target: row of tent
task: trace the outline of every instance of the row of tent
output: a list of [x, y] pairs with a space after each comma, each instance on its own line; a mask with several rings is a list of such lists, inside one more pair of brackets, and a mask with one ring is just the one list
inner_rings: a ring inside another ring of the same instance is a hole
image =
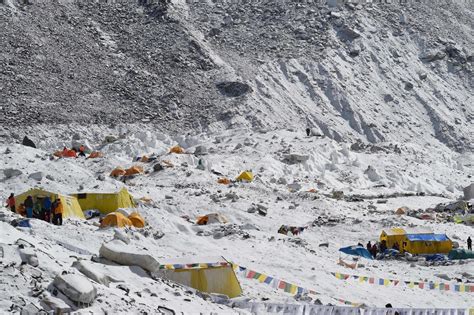
[[14, 197], [17, 205], [24, 203], [28, 196], [32, 196], [34, 200], [41, 200], [46, 197], [48, 197], [53, 201], [60, 198], [64, 208], [63, 217], [64, 218], [76, 217], [75, 218], [85, 219], [83, 210], [96, 209], [102, 214], [107, 214], [115, 211], [120, 208], [132, 208], [136, 207], [135, 201], [126, 188], [123, 188], [116, 192], [100, 193], [102, 192], [80, 193], [66, 195], [48, 191], [38, 188], [34, 188]]

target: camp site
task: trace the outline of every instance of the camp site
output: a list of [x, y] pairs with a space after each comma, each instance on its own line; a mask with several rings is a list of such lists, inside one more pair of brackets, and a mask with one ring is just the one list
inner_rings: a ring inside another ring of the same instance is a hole
[[[52, 307], [67, 310], [96, 310], [99, 292], [140, 292], [144, 305], [156, 304], [164, 309], [180, 309], [177, 296], [195, 303], [202, 301], [211, 309], [225, 308], [275, 312], [281, 307], [297, 310], [317, 301], [324, 305], [331, 304], [334, 312], [346, 307], [363, 310], [383, 308], [389, 303], [400, 309], [426, 307], [420, 300], [435, 297], [450, 307], [469, 307], [474, 288], [474, 253], [467, 244], [473, 225], [469, 218], [474, 215], [472, 201], [417, 193], [402, 193], [381, 187], [378, 195], [370, 195], [362, 189], [349, 191], [333, 187], [329, 178], [303, 179], [297, 175], [309, 167], [315, 170], [320, 160], [269, 157], [267, 153], [279, 150], [275, 144], [257, 154], [250, 146], [243, 146], [239, 154], [226, 150], [229, 142], [250, 141], [248, 136], [234, 139], [230, 133], [218, 142], [192, 146], [177, 142], [162, 143], [153, 150], [139, 151], [147, 143], [161, 143], [151, 135], [137, 132], [128, 145], [129, 152], [122, 152], [116, 142], [92, 146], [91, 152], [102, 152], [98, 158], [54, 156], [54, 149], [26, 148], [22, 145], [9, 146], [8, 155], [22, 173], [4, 176], [4, 195], [14, 194], [15, 213], [7, 199], [1, 217], [4, 241], [0, 242], [4, 259], [13, 259], [12, 251], [16, 250], [30, 270], [24, 271], [24, 278], [32, 277], [36, 269], [45, 268], [46, 277], [61, 295], [42, 294], [44, 301], [38, 304], [31, 300], [39, 308]], [[53, 206], [56, 200], [62, 201], [61, 220], [54, 220], [56, 211], [44, 209], [47, 198]], [[64, 275], [48, 269], [56, 263], [51, 259], [58, 259], [66, 267]], [[31, 218], [25, 208], [29, 196], [33, 205]], [[157, 301], [162, 297], [174, 302], [164, 304]], [[336, 153], [326, 152], [319, 158], [330, 157]], [[271, 142], [275, 135], [261, 135]], [[371, 181], [364, 173], [359, 180]], [[256, 296], [268, 298], [263, 304]], [[257, 162], [249, 163], [247, 155]], [[20, 288], [15, 295], [23, 296]]]
[[0, 314], [155, 315], [474, 315], [474, 0], [0, 0], [0, 269]]

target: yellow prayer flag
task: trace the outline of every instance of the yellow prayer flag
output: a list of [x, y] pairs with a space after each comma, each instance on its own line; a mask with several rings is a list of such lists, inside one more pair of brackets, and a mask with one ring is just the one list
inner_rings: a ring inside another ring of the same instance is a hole
[[293, 284], [291, 284], [290, 291], [291, 294], [296, 294], [297, 290], [297, 286]]
[[266, 275], [262, 274], [258, 277], [258, 281], [261, 283], [265, 281], [267, 277]]

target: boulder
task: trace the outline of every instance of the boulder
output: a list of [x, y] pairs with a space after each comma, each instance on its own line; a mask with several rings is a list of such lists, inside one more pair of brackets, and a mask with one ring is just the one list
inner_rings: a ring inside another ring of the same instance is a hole
[[23, 174], [23, 172], [17, 169], [9, 168], [8, 169], [4, 169], [3, 172], [5, 176], [7, 179], [19, 176], [19, 175]]
[[388, 103], [388, 102], [392, 102], [394, 100], [393, 96], [389, 94], [385, 94], [384, 97], [384, 101]]
[[38, 259], [36, 253], [33, 248], [22, 248], [18, 250], [20, 251], [19, 252], [22, 262], [30, 265], [34, 267], [37, 267], [39, 264]]
[[22, 145], [34, 148], [36, 148], [36, 146], [34, 142], [26, 136], [23, 138]]
[[463, 187], [464, 200], [469, 200], [474, 199], [474, 183], [471, 183], [470, 185], [464, 188]]
[[153, 165], [153, 171], [155, 172], [162, 171], [164, 169], [162, 165], [160, 163], [156, 163], [158, 164]]
[[219, 91], [224, 95], [230, 97], [238, 97], [246, 94], [252, 91], [251, 87], [247, 84], [239, 82], [231, 81], [233, 82], [222, 82], [217, 84], [216, 86]]
[[32, 173], [27, 177], [30, 179], [37, 180], [35, 181], [40, 181], [42, 180], [44, 175], [43, 172], [34, 172], [36, 173]]
[[126, 244], [124, 242], [116, 240], [110, 241], [112, 242], [102, 244], [99, 252], [101, 256], [109, 260], [122, 265], [133, 266], [138, 266], [150, 272], [155, 272], [159, 270], [159, 264], [157, 260], [150, 255], [142, 253], [143, 251]]
[[309, 156], [307, 155], [293, 154], [288, 154], [283, 156], [283, 162], [290, 165], [297, 164], [305, 162], [309, 159]]
[[130, 239], [126, 233], [122, 230], [118, 229], [115, 229], [114, 238], [114, 239], [122, 241], [127, 244], [130, 244]]
[[302, 188], [301, 184], [297, 183], [291, 183], [293, 184], [288, 184], [287, 186], [291, 191], [296, 192], [294, 191], [298, 191]]
[[108, 287], [110, 282], [110, 281], [109, 277], [96, 268], [94, 267], [94, 263], [86, 261], [75, 261], [72, 266], [74, 267], [83, 274], [90, 279], [96, 282], [104, 285]]
[[47, 312], [51, 311], [55, 314], [67, 314], [71, 312], [71, 310], [70, 306], [60, 299], [52, 296], [48, 296], [41, 300], [40, 304]]
[[204, 155], [208, 154], [208, 150], [207, 147], [200, 145], [195, 148], [194, 155]]
[[71, 142], [71, 147], [76, 149], [78, 150], [82, 144], [85, 148], [85, 151], [88, 152], [94, 151], [93, 150], [92, 145], [86, 140], [77, 139], [73, 139]]
[[378, 181], [382, 178], [381, 177], [377, 172], [376, 169], [371, 166], [368, 166], [368, 167], [364, 173], [365, 174], [368, 176], [369, 180], [374, 181]]
[[89, 304], [93, 302], [97, 294], [96, 288], [93, 285], [87, 278], [81, 275], [71, 274], [67, 274], [63, 275], [59, 275], [54, 279], [53, 284], [55, 287], [71, 300], [75, 302], [84, 303]]
[[444, 59], [446, 57], [446, 53], [442, 51], [434, 52], [436, 51], [433, 51], [425, 53], [421, 55], [420, 54], [420, 59], [425, 62], [433, 62], [435, 61]]
[[337, 33], [339, 37], [343, 40], [347, 40], [352, 41], [360, 37], [361, 35], [358, 31], [346, 25], [347, 26], [343, 26]]
[[118, 140], [118, 138], [114, 136], [108, 135], [110, 136], [106, 136], [104, 140], [105, 143], [112, 143]]

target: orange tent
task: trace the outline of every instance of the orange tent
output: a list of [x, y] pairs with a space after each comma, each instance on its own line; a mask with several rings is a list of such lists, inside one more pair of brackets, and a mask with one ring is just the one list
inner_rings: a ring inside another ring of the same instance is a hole
[[57, 151], [52, 154], [57, 157], [62, 157], [63, 153], [62, 151]]
[[170, 153], [180, 154], [184, 154], [185, 152], [183, 148], [177, 145], [178, 146], [175, 146], [170, 149]]
[[227, 178], [219, 178], [217, 182], [220, 184], [228, 185], [232, 182]]
[[118, 212], [112, 212], [105, 216], [102, 220], [100, 226], [101, 228], [108, 227], [120, 227], [131, 226], [133, 225], [131, 220], [126, 217], [122, 214]]
[[143, 174], [144, 172], [143, 167], [138, 165], [135, 165], [125, 170], [125, 176], [129, 176], [137, 174]]
[[104, 157], [104, 156], [102, 152], [95, 151], [91, 153], [90, 154], [88, 157], [89, 158], [99, 158]]
[[122, 167], [118, 167], [114, 169], [110, 174], [111, 177], [117, 177], [122, 176], [126, 174], [126, 172]]
[[65, 157], [70, 158], [75, 158], [77, 157], [76, 152], [75, 150], [65, 150], [64, 152], [63, 150], [62, 157], [67, 158]]
[[132, 223], [134, 227], [141, 228], [145, 227], [145, 221], [143, 217], [137, 212], [132, 212], [128, 217], [128, 218]]

